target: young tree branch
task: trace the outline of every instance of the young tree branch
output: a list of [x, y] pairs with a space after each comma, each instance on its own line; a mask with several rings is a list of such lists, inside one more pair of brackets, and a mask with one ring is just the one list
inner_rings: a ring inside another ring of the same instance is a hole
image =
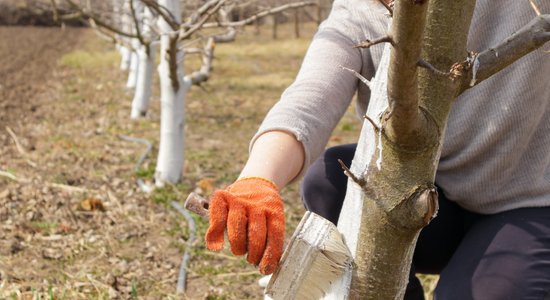
[[218, 3], [214, 6], [202, 16], [202, 19], [194, 24], [189, 28], [187, 30], [182, 26], [180, 33], [179, 39], [182, 40], [188, 39], [191, 35], [202, 28], [204, 28], [204, 26], [207, 20], [214, 14], [225, 4], [226, 0], [214, 0]]
[[164, 19], [167, 24], [174, 30], [178, 30], [180, 26], [173, 14], [163, 6], [159, 4], [154, 0], [141, 0], [143, 4], [147, 6], [150, 10], [154, 12]]
[[[236, 31], [233, 27], [229, 27], [226, 32], [215, 35], [208, 38], [206, 44], [201, 52], [203, 53], [202, 60], [202, 64], [199, 70], [194, 72], [187, 76], [186, 75], [187, 79], [191, 81], [191, 83], [197, 85], [209, 79], [212, 69], [212, 65], [216, 43], [226, 43], [234, 41], [236, 36]], [[227, 12], [224, 8], [220, 8], [218, 13], [220, 20], [224, 21], [228, 20]]]
[[131, 15], [132, 15], [133, 23], [134, 27], [136, 31], [136, 37], [142, 45], [145, 45], [149, 43], [145, 41], [141, 32], [141, 27], [140, 29], [141, 24], [140, 20], [137, 15], [136, 10], [134, 3], [134, 0], [129, 0]]
[[183, 23], [184, 28], [188, 28], [192, 26], [194, 24], [199, 21], [200, 18], [210, 10], [210, 9], [218, 4], [219, 0], [210, 0], [205, 3], [194, 12], [184, 24]]
[[476, 55], [472, 58], [472, 62], [467, 74], [465, 74], [462, 84], [462, 92], [476, 85], [495, 74], [524, 56], [540, 47], [550, 40], [550, 14], [544, 14], [536, 17], [530, 22], [498, 45], [493, 48], [488, 49]]
[[422, 44], [419, 42], [422, 38], [426, 21], [428, 1], [398, 0], [395, 4], [393, 21], [390, 35], [393, 47], [391, 52], [388, 76], [388, 86], [389, 112], [392, 116], [388, 121], [388, 134], [396, 143], [405, 147], [415, 147], [419, 141], [419, 136], [425, 128], [421, 122], [424, 118], [419, 118], [420, 113], [418, 102], [417, 77], [417, 64], [421, 55]]
[[[89, 19], [94, 21], [96, 25], [104, 28], [119, 35], [131, 38], [137, 38], [136, 34], [129, 33], [115, 27], [102, 20], [101, 18], [94, 14], [90, 12], [90, 13], [81, 8], [80, 6], [75, 3], [71, 0], [65, 0], [71, 7], [77, 11], [79, 15], [78, 17], [85, 18]], [[60, 18], [64, 19], [63, 17]]]
[[541, 14], [541, 12], [538, 6], [533, 0], [529, 0], [529, 2], [531, 6], [535, 12], [537, 16], [540, 16]]
[[277, 7], [262, 11], [246, 19], [240, 21], [232, 22], [219, 22], [205, 23], [202, 28], [225, 27], [238, 27], [248, 25], [253, 23], [257, 20], [266, 16], [279, 13], [280, 12], [288, 9], [317, 5], [317, 3], [313, 1], [305, 1], [301, 2], [290, 3], [283, 5]]

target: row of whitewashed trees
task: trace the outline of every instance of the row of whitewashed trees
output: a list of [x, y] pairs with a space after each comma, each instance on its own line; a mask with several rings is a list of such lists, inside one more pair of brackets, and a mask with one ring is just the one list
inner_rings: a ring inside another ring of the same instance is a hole
[[[155, 175], [155, 185], [160, 186], [166, 183], [177, 183], [182, 175], [184, 156], [185, 101], [188, 90], [194, 84], [198, 84], [208, 79], [211, 71], [215, 44], [234, 41], [236, 34], [235, 28], [256, 22], [258, 19], [290, 9], [316, 5], [315, 1], [292, 2], [279, 6], [262, 10], [238, 21], [230, 21], [228, 14], [242, 3], [230, 0], [208, 0], [195, 5], [183, 4], [178, 0], [111, 0], [111, 2], [83, 0], [63, 0], [58, 3], [52, 0], [54, 10], [61, 5], [68, 6], [73, 13], [64, 15], [54, 14], [60, 20], [71, 18], [83, 18], [101, 33], [115, 42], [122, 56], [121, 68], [128, 71], [127, 88], [134, 89], [131, 118], [139, 118], [146, 115], [151, 96], [155, 57], [160, 47], [160, 62], [158, 66], [158, 73], [160, 81], [161, 124], [159, 149]], [[202, 53], [202, 65], [199, 70], [186, 75], [183, 68], [186, 56], [191, 53]], [[214, 29], [217, 33], [202, 34], [202, 46], [197, 49], [184, 46], [183, 41], [194, 39], [202, 29]], [[184, 6], [188, 11], [181, 11]]]

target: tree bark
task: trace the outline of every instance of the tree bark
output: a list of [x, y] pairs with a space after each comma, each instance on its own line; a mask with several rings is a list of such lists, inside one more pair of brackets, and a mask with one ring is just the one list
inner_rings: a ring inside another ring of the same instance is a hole
[[135, 119], [146, 115], [149, 105], [152, 89], [152, 78], [155, 60], [155, 48], [150, 41], [154, 40], [153, 32], [151, 26], [152, 19], [153, 17], [151, 11], [145, 7], [142, 21], [143, 23], [143, 27], [144, 43], [141, 44], [138, 53], [139, 63], [140, 67], [138, 71], [137, 78], [136, 87], [132, 104], [131, 118]]
[[[156, 186], [162, 186], [165, 182], [175, 183], [179, 181], [181, 176], [184, 159], [184, 147], [185, 97], [190, 86], [190, 82], [183, 80], [184, 73], [182, 64], [183, 60], [183, 53], [179, 46], [179, 39], [178, 35], [164, 19], [159, 20], [159, 26], [161, 30], [160, 63], [158, 69], [160, 77], [161, 93], [161, 126], [159, 151], [157, 162], [155, 177]], [[178, 0], [160, 0], [159, 4], [167, 8], [174, 17], [176, 22], [180, 23], [180, 5]]]
[[[395, 2], [394, 19], [389, 36], [393, 45], [387, 45], [375, 78], [371, 84], [372, 95], [351, 170], [359, 180], [348, 179], [348, 189], [338, 227], [344, 235], [356, 264], [332, 290], [333, 299], [402, 299], [407, 283], [414, 249], [420, 230], [431, 221], [437, 210], [437, 195], [433, 184], [445, 126], [452, 101], [457, 95], [458, 84], [445, 77], [438, 77], [424, 70], [418, 71], [416, 65], [421, 53], [420, 45], [436, 48], [422, 51], [432, 63], [434, 54], [438, 53], [448, 69], [453, 63], [462, 59], [457, 53], [466, 54], [466, 39], [475, 1], [471, 0], [452, 1], [432, 0], [428, 5], [427, 1], [400, 0]], [[444, 101], [445, 105], [432, 103]], [[432, 84], [438, 92], [431, 90]]]
[[155, 58], [155, 52], [150, 44], [146, 45], [141, 45], [138, 54], [139, 64], [140, 68], [138, 70], [136, 82], [136, 87], [132, 103], [131, 118], [136, 119], [146, 115], [149, 105], [152, 89], [152, 80]]

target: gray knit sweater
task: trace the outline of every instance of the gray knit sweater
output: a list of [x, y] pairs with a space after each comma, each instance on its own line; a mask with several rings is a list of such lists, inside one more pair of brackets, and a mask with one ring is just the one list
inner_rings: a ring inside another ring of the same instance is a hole
[[[499, 73], [461, 95], [453, 106], [449, 120], [435, 182], [444, 190], [446, 196], [468, 210], [486, 214], [499, 212], [521, 207], [550, 206], [550, 54], [545, 53], [550, 47], [546, 45], [523, 58]], [[358, 91], [357, 104], [358, 112], [363, 115], [368, 104], [369, 90], [341, 66], [360, 71], [367, 79], [373, 76], [381, 57], [382, 45], [375, 46], [368, 50], [353, 49], [352, 45], [364, 40], [383, 36], [390, 21], [383, 6], [376, 0], [335, 0], [331, 14], [320, 27], [311, 44], [295, 81], [283, 94], [279, 102], [271, 109], [252, 141], [251, 146], [258, 136], [269, 130], [283, 130], [293, 134], [304, 144], [306, 160], [302, 174], [324, 149], [332, 131], [348, 107], [354, 94]], [[468, 38], [468, 50], [479, 52], [497, 44], [534, 18], [535, 14], [527, 1], [509, 0], [492, 1], [488, 0], [478, 0]], [[550, 0], [539, 1], [542, 13], [550, 13]]]

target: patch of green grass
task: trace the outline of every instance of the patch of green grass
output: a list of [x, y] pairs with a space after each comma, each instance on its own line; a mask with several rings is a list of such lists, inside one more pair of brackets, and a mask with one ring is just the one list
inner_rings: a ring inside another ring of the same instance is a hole
[[206, 298], [206, 300], [226, 300], [227, 298], [226, 296], [222, 295], [208, 295]]
[[53, 292], [53, 288], [51, 284], [49, 284], [48, 287], [48, 292], [49, 300], [54, 300], [55, 298]]
[[57, 228], [58, 227], [58, 223], [57, 222], [41, 221], [32, 221], [31, 224], [31, 226], [35, 229], [39, 231], [50, 232]]
[[356, 130], [356, 128], [355, 124], [346, 122], [343, 122], [340, 127], [342, 131], [352, 131]]
[[89, 52], [82, 50], [76, 50], [64, 55], [59, 59], [59, 63], [61, 66], [73, 68], [78, 69], [86, 69], [94, 67], [99, 67], [107, 64], [111, 64], [118, 59], [118, 54], [114, 51], [106, 53]]
[[131, 286], [131, 290], [130, 294], [132, 299], [138, 299], [138, 285], [136, 281], [134, 280], [133, 279]]
[[136, 173], [136, 176], [140, 178], [153, 178], [153, 177], [155, 173], [156, 164], [152, 163], [150, 164], [148, 164], [145, 168], [143, 167], [139, 168]]
[[186, 200], [181, 198], [189, 193], [190, 187], [185, 183], [175, 185], [168, 185], [162, 188], [156, 188], [152, 193], [151, 198], [155, 203], [164, 205], [169, 206], [171, 201]]

